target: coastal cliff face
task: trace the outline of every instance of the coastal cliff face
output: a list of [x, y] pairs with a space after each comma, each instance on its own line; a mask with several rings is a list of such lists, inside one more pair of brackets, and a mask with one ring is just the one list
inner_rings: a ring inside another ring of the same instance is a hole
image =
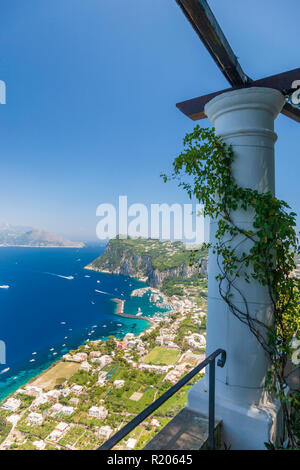
[[143, 278], [151, 287], [160, 288], [165, 279], [172, 277], [188, 278], [196, 274], [207, 275], [207, 254], [206, 250], [200, 248], [195, 255], [195, 264], [191, 265], [191, 251], [185, 248], [185, 245], [181, 242], [162, 242], [158, 240], [147, 239], [125, 240], [113, 239], [108, 243], [104, 254], [88, 265], [86, 269], [102, 271], [134, 277]]

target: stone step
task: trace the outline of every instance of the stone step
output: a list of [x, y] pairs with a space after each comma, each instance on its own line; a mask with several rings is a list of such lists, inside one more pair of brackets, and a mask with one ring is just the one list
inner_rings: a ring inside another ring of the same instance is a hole
[[[155, 436], [144, 448], [144, 450], [204, 450], [208, 448], [208, 418], [187, 408], [184, 408], [159, 432]], [[215, 420], [215, 447], [220, 449], [221, 439], [221, 421]]]

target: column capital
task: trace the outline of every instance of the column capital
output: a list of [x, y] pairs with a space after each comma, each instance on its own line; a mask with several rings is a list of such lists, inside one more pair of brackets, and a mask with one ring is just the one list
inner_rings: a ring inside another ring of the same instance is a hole
[[275, 119], [285, 104], [285, 99], [281, 92], [275, 89], [260, 87], [252, 87], [250, 88], [244, 88], [221, 94], [212, 99], [205, 107], [205, 113], [213, 124], [218, 127], [217, 132], [222, 135], [233, 131], [250, 130], [254, 133], [255, 129], [273, 131], [273, 124]]

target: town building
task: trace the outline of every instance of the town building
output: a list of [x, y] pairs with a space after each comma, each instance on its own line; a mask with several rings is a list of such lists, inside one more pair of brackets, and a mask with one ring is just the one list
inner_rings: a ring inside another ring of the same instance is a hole
[[104, 420], [106, 417], [108, 413], [107, 409], [106, 408], [102, 406], [98, 407], [96, 406], [92, 406], [89, 410], [88, 415], [89, 413], [89, 416]]
[[137, 442], [137, 439], [129, 438], [126, 444], [126, 450], [133, 450]]
[[70, 406], [63, 406], [61, 409], [61, 413], [62, 413], [69, 416], [73, 414], [74, 410], [74, 407]]
[[33, 444], [36, 448], [38, 450], [44, 450], [46, 446], [46, 443], [42, 440], [36, 440], [38, 441], [34, 441]]
[[42, 414], [41, 413], [31, 412], [27, 417], [27, 421], [28, 421], [32, 423], [37, 425], [41, 425], [42, 424], [44, 419]]
[[72, 386], [71, 390], [74, 394], [79, 395], [80, 395], [83, 389], [83, 386], [76, 384]]
[[89, 361], [83, 361], [80, 366], [80, 369], [85, 371], [88, 372], [90, 371], [91, 367], [91, 365], [87, 362]]
[[99, 428], [98, 433], [98, 437], [102, 438], [106, 440], [109, 439], [110, 435], [111, 435], [113, 430], [112, 429], [110, 426], [103, 426]]
[[125, 381], [123, 380], [115, 380], [113, 383], [114, 386], [118, 389], [123, 387], [125, 383]]
[[20, 399], [12, 398], [8, 398], [5, 403], [1, 406], [1, 408], [9, 411], [14, 412], [21, 406], [21, 401]]

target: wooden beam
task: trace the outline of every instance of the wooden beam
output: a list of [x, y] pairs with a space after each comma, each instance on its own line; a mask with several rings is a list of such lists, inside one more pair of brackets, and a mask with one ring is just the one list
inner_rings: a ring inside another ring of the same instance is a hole
[[300, 109], [298, 108], [293, 107], [291, 104], [287, 103], [286, 103], [281, 113], [297, 122], [299, 122], [300, 124]]
[[[285, 90], [290, 90], [293, 82], [300, 79], [300, 68], [298, 68], [290, 71], [274, 75], [258, 80], [252, 81], [243, 87], [241, 86], [228, 88], [223, 90], [199, 97], [182, 102], [176, 104], [177, 108], [192, 120], [197, 120], [205, 118], [204, 107], [209, 101], [220, 94], [242, 88], [259, 87], [264, 87], [277, 89], [285, 94]], [[283, 114], [299, 122], [300, 111], [287, 103], [282, 111]]]
[[240, 65], [237, 58], [234, 53], [216, 19], [208, 5], [206, 0], [176, 0], [177, 4], [178, 4], [214, 60], [221, 71], [232, 86], [242, 86], [250, 81], [249, 77], [245, 74]]

